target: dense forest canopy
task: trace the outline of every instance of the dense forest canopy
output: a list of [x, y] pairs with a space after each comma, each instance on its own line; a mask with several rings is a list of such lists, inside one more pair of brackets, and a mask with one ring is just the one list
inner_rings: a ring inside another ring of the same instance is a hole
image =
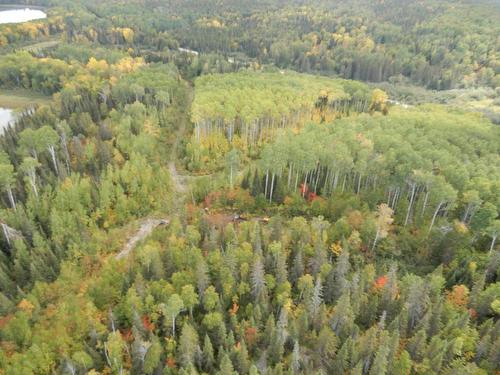
[[[0, 375], [85, 374], [220, 375], [332, 375], [495, 374], [500, 371], [500, 126], [500, 9], [497, 1], [370, 0], [200, 0], [25, 0], [15, 7], [43, 7], [47, 19], [0, 25], [0, 109], [7, 108], [14, 118], [0, 136]], [[0, 9], [11, 9], [10, 1], [0, 0]]]
[[346, 80], [332, 80], [320, 77], [282, 71], [274, 73], [237, 73], [218, 75], [205, 75], [195, 80], [195, 95], [192, 107], [192, 120], [195, 125], [194, 134], [195, 143], [222, 134], [230, 143], [238, 142], [235, 137], [239, 138], [247, 146], [263, 142], [273, 135], [277, 130], [288, 127], [297, 127], [302, 122], [320, 116], [324, 120], [327, 115], [333, 116], [334, 112], [345, 113], [351, 110], [361, 112], [368, 110], [370, 103], [370, 93], [366, 85]]
[[[33, 23], [33, 30], [26, 30], [27, 26], [4, 27], [0, 45], [64, 31], [68, 39], [74, 40], [133, 46], [139, 49], [153, 49], [161, 52], [181, 45], [198, 51], [228, 54], [240, 52], [260, 63], [274, 63], [278, 66], [309, 72], [338, 75], [347, 78], [378, 82], [390, 79], [405, 79], [428, 88], [441, 89], [476, 86], [498, 86], [500, 18], [496, 6], [485, 3], [455, 2], [426, 0], [417, 2], [404, 0], [380, 1], [357, 0], [348, 2], [331, 0], [285, 2], [265, 1], [248, 2], [232, 1], [226, 2], [204, 1], [162, 1], [128, 2], [125, 7], [120, 1], [95, 2], [91, 1], [66, 2], [61, 0], [52, 2], [55, 7], [47, 22]], [[77, 17], [62, 16], [66, 10]], [[149, 22], [142, 22], [146, 16]]]

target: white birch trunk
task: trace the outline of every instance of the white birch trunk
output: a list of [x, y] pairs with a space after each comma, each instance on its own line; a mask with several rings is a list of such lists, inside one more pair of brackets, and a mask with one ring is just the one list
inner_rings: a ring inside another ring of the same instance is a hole
[[428, 232], [429, 233], [430, 233], [433, 227], [438, 213], [442, 206], [444, 202], [440, 202], [437, 207], [433, 215], [430, 226]]
[[413, 203], [415, 194], [415, 190], [416, 186], [415, 184], [412, 184], [411, 196], [409, 205], [407, 211], [406, 217], [405, 219], [404, 226], [406, 226], [409, 220], [410, 215], [412, 208]]
[[273, 172], [271, 181], [270, 194], [269, 201], [271, 204], [272, 200], [274, 185], [275, 177], [275, 173], [274, 174]]
[[489, 251], [490, 255], [492, 253], [495, 245], [496, 240], [498, 236], [493, 236], [492, 239]]
[[12, 190], [9, 186], [7, 189], [7, 191], [8, 197], [12, 208], [15, 210], [17, 209], [16, 204], [13, 193], [12, 194]]

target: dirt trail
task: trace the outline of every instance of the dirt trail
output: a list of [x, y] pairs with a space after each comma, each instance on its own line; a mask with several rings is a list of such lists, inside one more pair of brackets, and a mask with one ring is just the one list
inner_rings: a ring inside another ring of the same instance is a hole
[[145, 219], [142, 223], [140, 227], [136, 234], [128, 240], [126, 244], [121, 251], [114, 257], [118, 260], [128, 256], [130, 253], [140, 241], [149, 236], [152, 231], [157, 227], [161, 225], [167, 225], [171, 222], [168, 218], [166, 219]]
[[[189, 110], [193, 97], [193, 88], [188, 85], [188, 102], [186, 106], [183, 110], [184, 113], [177, 129], [174, 143], [172, 145], [172, 150], [170, 154], [168, 165], [169, 172], [172, 180], [172, 183], [176, 198], [174, 202], [174, 211], [180, 210], [180, 209], [188, 192], [187, 176], [180, 176], [175, 165], [178, 158], [177, 151], [180, 140], [185, 136], [187, 125], [189, 122]], [[147, 218], [141, 221], [140, 227], [136, 234], [129, 238], [123, 248], [115, 257], [118, 260], [126, 257], [132, 252], [139, 242], [148, 237], [155, 228], [161, 225], [170, 225], [170, 217], [162, 219]]]
[[[185, 110], [175, 135], [175, 140], [173, 144], [170, 156], [170, 160], [168, 164], [170, 175], [172, 179], [174, 189], [180, 199], [177, 201], [182, 202], [185, 197], [185, 195], [188, 191], [188, 176], [179, 175], [176, 165], [178, 158], [178, 148], [180, 140], [186, 136], [187, 126], [190, 121], [190, 115], [189, 110], [187, 111]], [[186, 107], [190, 108], [194, 96], [193, 87], [187, 83], [188, 96], [187, 103], [188, 103]]]
[[184, 176], [179, 175], [174, 161], [170, 161], [168, 165], [170, 174], [170, 176], [172, 179], [174, 188], [177, 193], [183, 194], [187, 192], [187, 184], [186, 177]]

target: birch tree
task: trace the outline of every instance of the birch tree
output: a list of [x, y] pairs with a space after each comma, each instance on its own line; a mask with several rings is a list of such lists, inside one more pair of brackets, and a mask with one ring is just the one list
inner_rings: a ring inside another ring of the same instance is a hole
[[39, 140], [40, 148], [45, 149], [49, 152], [54, 169], [54, 170], [59, 177], [59, 169], [56, 154], [56, 146], [59, 140], [59, 136], [55, 130], [48, 126], [44, 126], [36, 131]]
[[19, 133], [19, 143], [20, 149], [24, 155], [29, 155], [38, 161], [38, 153], [43, 150], [43, 145], [40, 138], [40, 135], [37, 130], [33, 130], [32, 128], [28, 128], [23, 130], [23, 131]]
[[430, 233], [435, 223], [437, 217], [441, 210], [449, 207], [456, 199], [457, 194], [455, 189], [442, 178], [437, 180], [432, 192], [433, 198], [435, 202], [435, 207], [434, 212], [432, 216], [428, 231]]
[[0, 189], [5, 192], [6, 192], [12, 209], [16, 210], [16, 203], [13, 191], [13, 188], [15, 184], [15, 174], [13, 165], [9, 162], [2, 160], [2, 156], [0, 153]]
[[172, 334], [175, 338], [176, 332], [176, 319], [179, 314], [184, 310], [184, 304], [182, 298], [177, 294], [172, 294], [168, 300], [166, 305], [163, 306], [163, 311], [165, 315], [169, 318], [172, 324], [171, 329], [172, 327]]
[[26, 175], [26, 179], [33, 191], [34, 195], [38, 198], [37, 177], [36, 173], [36, 169], [40, 167], [40, 163], [34, 158], [30, 157], [25, 157], [19, 169]]
[[497, 239], [500, 234], [500, 220], [494, 220], [486, 229], [485, 231], [488, 236], [490, 236], [491, 240], [490, 248], [489, 249], [490, 253], [492, 253]]

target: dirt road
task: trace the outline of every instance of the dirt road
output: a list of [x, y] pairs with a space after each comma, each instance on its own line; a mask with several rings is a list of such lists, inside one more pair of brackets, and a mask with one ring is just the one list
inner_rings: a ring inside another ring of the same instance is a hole
[[157, 227], [161, 225], [167, 225], [171, 222], [168, 218], [166, 219], [146, 219], [141, 223], [140, 228], [134, 236], [129, 239], [121, 251], [114, 257], [118, 260], [128, 256], [130, 253], [136, 246], [139, 242], [151, 234], [152, 231]]

